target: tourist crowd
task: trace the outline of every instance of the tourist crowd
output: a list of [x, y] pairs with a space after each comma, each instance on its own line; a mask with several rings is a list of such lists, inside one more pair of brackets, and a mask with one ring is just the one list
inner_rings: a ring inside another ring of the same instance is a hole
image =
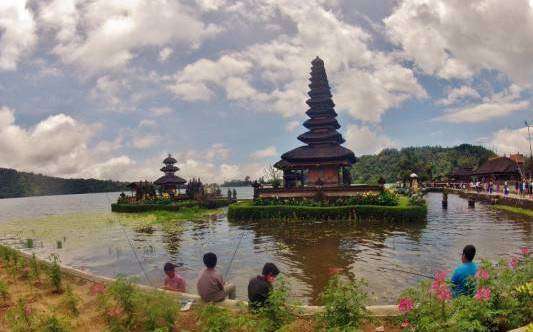
[[520, 181], [506, 181], [502, 182], [496, 181], [484, 181], [468, 182], [462, 182], [448, 183], [447, 186], [458, 189], [469, 190], [479, 192], [485, 192], [491, 194], [503, 194], [508, 197], [511, 194], [518, 195], [524, 197], [533, 197], [533, 179], [524, 180]]

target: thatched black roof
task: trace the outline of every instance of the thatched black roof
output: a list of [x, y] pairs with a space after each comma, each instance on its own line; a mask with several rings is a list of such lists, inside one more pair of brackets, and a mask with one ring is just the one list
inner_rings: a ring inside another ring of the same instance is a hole
[[172, 175], [166, 174], [155, 181], [154, 180], [154, 184], [159, 185], [182, 185], [188, 182], [184, 179], [175, 175], [171, 174]]
[[343, 165], [350, 165], [356, 162], [356, 158], [353, 152], [346, 148], [340, 145], [345, 142], [342, 136], [337, 130], [341, 127], [336, 118], [337, 114], [334, 110], [334, 105], [326, 72], [324, 66], [324, 61], [317, 57], [312, 62], [311, 74], [308, 94], [310, 98], [306, 102], [311, 108], [305, 113], [311, 118], [304, 122], [304, 126], [310, 130], [298, 136], [298, 139], [307, 145], [296, 148], [282, 155], [281, 160], [274, 166], [280, 169], [293, 168], [298, 168], [298, 165], [307, 165], [311, 163], [332, 163], [336, 162]]
[[520, 175], [521, 171], [520, 167], [516, 162], [511, 159], [507, 157], [498, 157], [496, 158], [490, 159], [481, 165], [474, 173], [474, 175], [504, 174], [516, 174]]
[[163, 163], [166, 164], [172, 164], [170, 165], [177, 163], [177, 160], [170, 155], [172, 154], [168, 154], [168, 157], [163, 160]]

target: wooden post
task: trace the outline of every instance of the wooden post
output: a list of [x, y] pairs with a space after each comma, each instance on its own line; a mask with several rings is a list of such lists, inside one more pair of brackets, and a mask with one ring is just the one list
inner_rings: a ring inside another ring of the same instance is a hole
[[443, 209], [447, 209], [448, 205], [448, 193], [444, 191], [443, 190], [442, 201], [442, 207]]
[[468, 207], [473, 208], [475, 207], [475, 200], [471, 198], [469, 198], [468, 201]]

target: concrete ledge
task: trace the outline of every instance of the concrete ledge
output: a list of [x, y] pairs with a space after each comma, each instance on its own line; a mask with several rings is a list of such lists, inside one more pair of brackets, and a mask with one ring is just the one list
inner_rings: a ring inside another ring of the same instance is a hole
[[[111, 278], [94, 275], [59, 263], [61, 272], [68, 276], [95, 283], [108, 284], [116, 280], [115, 278]], [[373, 317], [392, 317], [400, 315], [397, 305], [375, 305], [373, 306], [366, 306]], [[158, 291], [182, 299], [192, 300], [196, 303], [204, 303], [197, 294], [175, 292], [140, 284], [135, 284], [139, 289], [147, 291]], [[248, 306], [248, 301], [224, 299], [224, 301], [215, 303], [215, 304], [229, 309], [241, 311], [247, 310]], [[305, 305], [297, 307], [298, 311], [300, 311], [302, 316], [309, 316], [324, 312], [324, 306], [309, 306]], [[24, 251], [16, 250], [26, 258], [31, 259], [32, 255]], [[52, 264], [51, 262], [38, 258], [39, 262], [48, 266]]]

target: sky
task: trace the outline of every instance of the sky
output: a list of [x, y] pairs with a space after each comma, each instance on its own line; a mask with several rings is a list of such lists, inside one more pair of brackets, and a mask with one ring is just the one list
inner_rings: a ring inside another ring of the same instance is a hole
[[480, 144], [502, 154], [520, 152], [529, 154], [528, 134], [523, 121], [533, 121], [533, 0], [224, 0], [1, 0], [0, 5], [0, 166], [69, 178], [79, 177], [122, 180], [157, 179], [163, 158], [170, 152], [177, 158], [181, 177], [200, 177], [205, 182], [263, 176], [264, 167], [277, 161], [280, 154], [302, 144], [295, 138], [306, 130], [301, 125], [305, 118], [310, 63], [317, 55], [324, 60], [345, 143], [356, 155], [373, 154], [385, 148], [431, 145], [452, 146], [463, 143]]

